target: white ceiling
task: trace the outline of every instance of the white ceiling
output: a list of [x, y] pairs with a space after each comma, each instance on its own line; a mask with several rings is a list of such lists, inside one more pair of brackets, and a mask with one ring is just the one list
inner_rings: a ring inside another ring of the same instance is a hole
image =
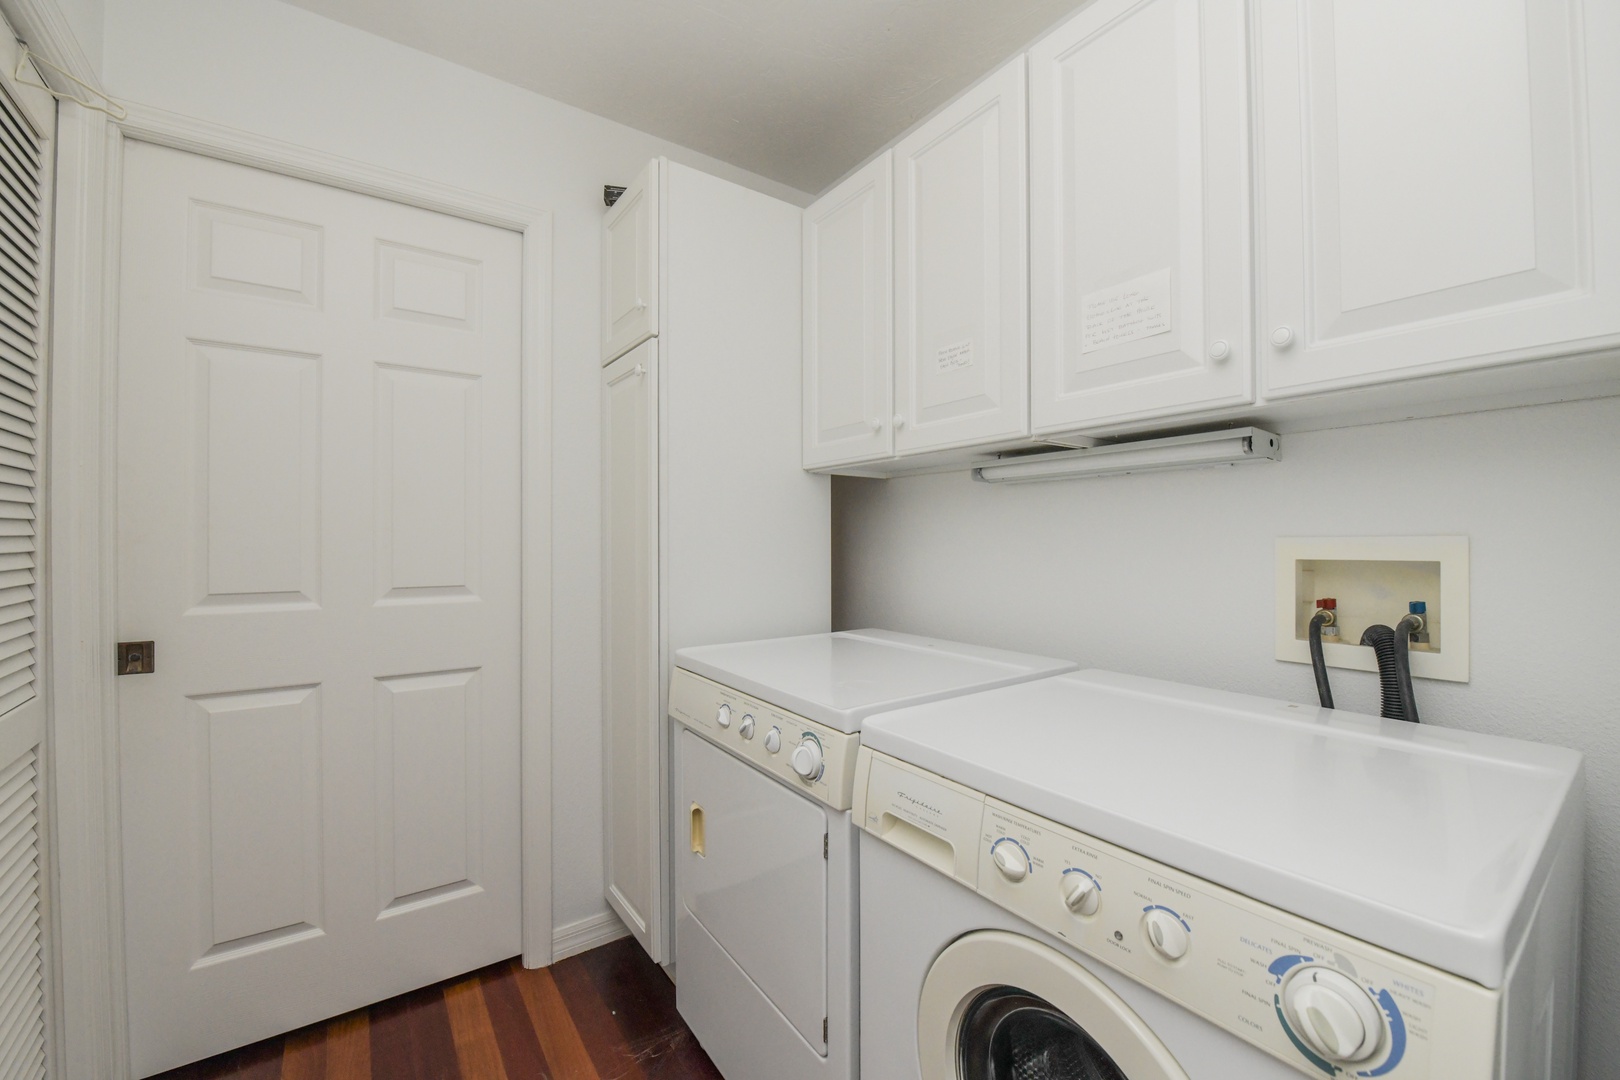
[[813, 194], [817, 193], [1026, 44], [1085, 0], [287, 0], [305, 9], [596, 113]]

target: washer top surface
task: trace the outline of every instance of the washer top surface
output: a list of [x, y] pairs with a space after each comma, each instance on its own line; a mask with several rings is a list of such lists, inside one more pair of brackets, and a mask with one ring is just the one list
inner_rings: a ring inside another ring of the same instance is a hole
[[1562, 748], [1095, 671], [1086, 671], [871, 717], [861, 735], [865, 745], [1019, 807], [1385, 948], [1489, 985], [1499, 985], [1511, 949], [1527, 924], [1560, 842], [1581, 822], [1582, 763], [1580, 754]]
[[876, 713], [1071, 671], [1078, 666], [1072, 662], [880, 630], [870, 629], [680, 649], [675, 656], [676, 665], [772, 704], [847, 733], [860, 732], [864, 718]]

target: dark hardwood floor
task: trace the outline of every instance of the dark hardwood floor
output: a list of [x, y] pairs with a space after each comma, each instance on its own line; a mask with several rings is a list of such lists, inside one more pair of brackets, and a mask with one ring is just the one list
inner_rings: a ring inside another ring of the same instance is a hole
[[628, 937], [540, 970], [525, 970], [515, 959], [279, 1037], [166, 1073], [159, 1080], [547, 1080], [718, 1080], [719, 1075], [675, 1010], [674, 986]]

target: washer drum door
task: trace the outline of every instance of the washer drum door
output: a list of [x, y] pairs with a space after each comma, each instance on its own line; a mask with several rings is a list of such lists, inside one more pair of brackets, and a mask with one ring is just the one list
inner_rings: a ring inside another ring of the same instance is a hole
[[921, 1080], [1189, 1080], [1173, 1055], [1136, 1012], [1080, 964], [1052, 948], [1016, 934], [999, 931], [980, 931], [963, 936], [945, 949], [930, 968], [921, 993], [918, 1022]]

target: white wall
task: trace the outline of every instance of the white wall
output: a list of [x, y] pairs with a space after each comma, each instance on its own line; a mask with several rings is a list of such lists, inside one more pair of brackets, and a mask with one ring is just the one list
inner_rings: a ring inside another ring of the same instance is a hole
[[[1415, 690], [1424, 721], [1569, 746], [1586, 753], [1588, 826], [1582, 1074], [1595, 1080], [1620, 1054], [1613, 1002], [1620, 996], [1620, 666], [1614, 662], [1620, 625], [1620, 399], [1609, 399], [1285, 436], [1280, 464], [1019, 486], [977, 484], [964, 472], [890, 481], [837, 479], [834, 486], [834, 617], [837, 628], [876, 626], [1072, 658], [1091, 666], [1306, 702], [1316, 700], [1310, 667], [1273, 660], [1273, 543], [1278, 536], [1461, 534], [1471, 537], [1473, 680], [1467, 685], [1420, 680]], [[1377, 675], [1333, 670], [1334, 698], [1344, 708], [1377, 713]]]
[[650, 157], [661, 154], [803, 205], [807, 196], [616, 124], [272, 0], [107, 0], [104, 71], [109, 92], [122, 97], [554, 212], [554, 691], [555, 923], [560, 927], [603, 912], [600, 814], [598, 349], [599, 259], [603, 183], [626, 183]]

